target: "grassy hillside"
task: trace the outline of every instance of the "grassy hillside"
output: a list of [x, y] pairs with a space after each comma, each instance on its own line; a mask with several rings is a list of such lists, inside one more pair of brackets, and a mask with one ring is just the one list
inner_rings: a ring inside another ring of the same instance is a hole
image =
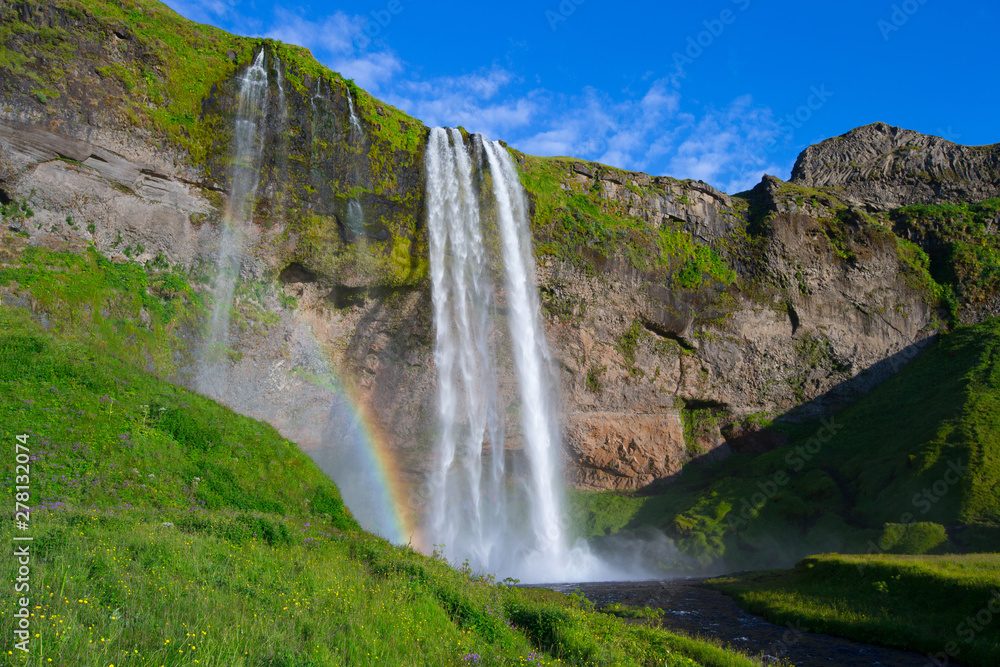
[[[967, 549], [1000, 550], [1000, 495], [996, 490], [1000, 475], [1000, 322], [994, 320], [977, 326], [963, 327], [943, 336], [932, 348], [897, 375], [830, 419], [794, 424], [777, 422], [771, 427], [785, 436], [789, 445], [761, 455], [739, 454], [709, 469], [688, 466], [680, 480], [661, 496], [574, 494], [571, 504], [581, 534], [594, 537], [651, 524], [664, 529], [685, 553], [701, 566], [772, 567], [821, 551], [862, 552], [899, 550], [912, 543], [914, 549], [942, 551]], [[936, 524], [938, 528], [920, 527], [916, 524]]]
[[888, 216], [895, 233], [918, 242], [928, 252], [930, 272], [936, 281], [947, 289], [955, 310], [976, 310], [985, 306], [996, 306], [996, 296], [1000, 287], [1000, 237], [997, 233], [997, 227], [1000, 222], [1000, 199], [992, 199], [976, 204], [948, 204], [907, 206], [891, 212]]
[[745, 608], [782, 624], [798, 623], [811, 630], [913, 650], [935, 656], [936, 664], [995, 665], [1000, 657], [1000, 625], [994, 622], [1000, 614], [1000, 556], [994, 554], [962, 556], [818, 556], [805, 559], [791, 570], [754, 573], [716, 579], [708, 583], [733, 597]]
[[[40, 110], [55, 112], [64, 105], [79, 112], [99, 98], [102, 106], [131, 125], [161, 133], [188, 151], [194, 164], [202, 164], [213, 147], [212, 126], [203, 114], [204, 102], [219, 94], [215, 88], [251, 61], [263, 40], [233, 35], [215, 27], [191, 22], [156, 0], [53, 0], [42, 3], [0, 3], [0, 35], [5, 46], [0, 56], [0, 89], [9, 96], [26, 95]], [[305, 91], [304, 81], [325, 80], [338, 87], [350, 89], [378, 138], [393, 149], [417, 153], [423, 134], [422, 124], [396, 109], [377, 100], [319, 63], [306, 48], [265, 40], [286, 65], [287, 82], [295, 89]]]
[[[633, 665], [751, 665], [749, 661], [722, 649], [598, 613], [574, 598], [494, 584], [493, 580], [363, 534], [341, 502], [337, 489], [298, 448], [264, 424], [237, 415], [207, 399], [164, 382], [116, 356], [105, 346], [75, 343], [34, 322], [26, 311], [5, 306], [0, 312], [0, 438], [13, 449], [19, 434], [30, 451], [30, 520], [28, 530], [16, 530], [11, 512], [2, 519], [4, 535], [32, 535], [30, 573], [32, 652], [10, 651], [7, 660], [14, 665], [366, 665], [506, 665], [529, 664]], [[0, 610], [0, 631], [13, 637], [16, 601], [9, 595]], [[9, 582], [16, 580], [18, 563], [8, 552], [1, 565]], [[19, 483], [12, 465], [3, 482], [8, 499]]]

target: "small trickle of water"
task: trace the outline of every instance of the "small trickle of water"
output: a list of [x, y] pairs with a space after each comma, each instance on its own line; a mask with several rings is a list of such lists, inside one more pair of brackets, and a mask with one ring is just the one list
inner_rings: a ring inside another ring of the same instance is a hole
[[[349, 106], [350, 120], [349, 144], [353, 153], [349, 159], [348, 182], [349, 187], [362, 186], [360, 165], [366, 139], [360, 120], [356, 113], [351, 91], [349, 89], [346, 94]], [[360, 202], [356, 199], [352, 199], [348, 202], [347, 217], [347, 228], [357, 237], [363, 237], [365, 224], [364, 213]]]
[[347, 96], [349, 105], [350, 119], [351, 128], [352, 128], [351, 144], [356, 147], [360, 141], [364, 140], [365, 134], [355, 110], [353, 99], [349, 90]]
[[230, 185], [228, 209], [221, 233], [217, 261], [218, 274], [216, 279], [215, 300], [210, 326], [197, 368], [196, 385], [199, 391], [213, 397], [221, 397], [227, 389], [225, 370], [228, 366], [225, 355], [229, 340], [229, 327], [233, 298], [243, 259], [246, 228], [252, 219], [264, 146], [260, 130], [266, 119], [268, 79], [265, 63], [265, 53], [263, 48], [241, 78], [230, 163]]

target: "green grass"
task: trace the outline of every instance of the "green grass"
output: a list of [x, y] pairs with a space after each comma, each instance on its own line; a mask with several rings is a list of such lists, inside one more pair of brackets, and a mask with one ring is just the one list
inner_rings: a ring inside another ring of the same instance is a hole
[[185, 273], [171, 270], [161, 270], [132, 263], [116, 264], [109, 261], [92, 248], [80, 253], [50, 251], [40, 247], [28, 247], [21, 243], [10, 244], [9, 238], [0, 258], [6, 264], [0, 270], [0, 287], [12, 295], [6, 300], [16, 302], [18, 297], [30, 299], [32, 312], [44, 315], [53, 332], [69, 339], [92, 341], [97, 350], [112, 351], [118, 356], [168, 377], [175, 371], [187, 345], [181, 333], [198, 329], [207, 311], [204, 297], [192, 288]]
[[[753, 662], [709, 644], [642, 626], [628, 625], [612, 615], [593, 612], [581, 600], [546, 591], [511, 588], [356, 531], [272, 516], [250, 517], [258, 523], [247, 528], [247, 514], [179, 511], [157, 512], [120, 508], [109, 510], [60, 510], [34, 513], [31, 585], [36, 592], [31, 605], [34, 639], [28, 656], [13, 650], [9, 665], [223, 665], [230, 667], [269, 665], [521, 665], [536, 664], [607, 665], [750, 666]], [[9, 602], [0, 611], [0, 628], [11, 637], [13, 621]], [[4, 573], [13, 579], [14, 563], [5, 557]], [[270, 539], [258, 526], [271, 527]]]
[[[637, 269], [659, 274], [677, 289], [695, 289], [714, 283], [729, 285], [736, 281], [736, 274], [711, 246], [698, 241], [678, 223], [675, 227], [658, 229], [629, 214], [626, 205], [602, 198], [599, 188], [585, 189], [570, 176], [571, 164], [581, 162], [570, 158], [542, 158], [516, 153], [521, 165], [521, 179], [535, 206], [533, 221], [538, 255], [558, 257], [593, 273], [607, 258], [624, 257]], [[590, 162], [596, 170], [624, 172]], [[640, 194], [645, 191], [630, 184], [621, 186]]]
[[[611, 614], [597, 613], [581, 600], [543, 591], [514, 589], [360, 532], [335, 487], [294, 444], [280, 437], [271, 426], [237, 415], [207, 399], [158, 379], [102, 346], [75, 342], [37, 324], [23, 310], [0, 309], [0, 440], [14, 447], [18, 435], [28, 435], [31, 520], [31, 572], [32, 651], [8, 653], [9, 665], [113, 665], [425, 665], [478, 664], [468, 656], [476, 654], [483, 665], [556, 664], [593, 665], [751, 665], [751, 661], [712, 645], [643, 626], [628, 625]], [[10, 595], [0, 609], [0, 632], [13, 636], [15, 602]], [[9, 554], [3, 560], [4, 575], [13, 583], [17, 563]], [[9, 541], [15, 529], [11, 514], [0, 520]], [[3, 489], [12, 498], [16, 481], [12, 467]]]
[[997, 220], [1000, 213], [1000, 199], [992, 199], [976, 204], [956, 204], [918, 205], [900, 208], [890, 213], [889, 217], [897, 234], [911, 235], [927, 248], [927, 270], [940, 285], [954, 295], [955, 302], [950, 306], [955, 310], [974, 309], [987, 303], [994, 298], [1000, 288], [1000, 237], [997, 233]]
[[[764, 454], [734, 454], [730, 459], [707, 469], [692, 466], [662, 495], [570, 494], [570, 507], [578, 535], [592, 537], [651, 525], [665, 530], [688, 559], [677, 567], [705, 566], [735, 569], [771, 567], [822, 551], [865, 553], [883, 534], [887, 524], [940, 526], [914, 529], [913, 550], [986, 548], [1000, 551], [1000, 541], [990, 529], [1000, 524], [1000, 496], [995, 492], [1000, 475], [1000, 322], [994, 320], [977, 326], [961, 327], [943, 337], [925, 354], [867, 395], [834, 416], [835, 433], [825, 430], [821, 420], [801, 423], [774, 422], [771, 428], [785, 435], [789, 445]], [[955, 533], [955, 540], [940, 540], [942, 526]], [[976, 526], [972, 532], [962, 532], [963, 526]], [[932, 531], [917, 539], [920, 530]]]
[[710, 580], [708, 584], [731, 596], [746, 609], [781, 625], [797, 622], [812, 631], [839, 635], [860, 641], [876, 643], [949, 658], [945, 664], [955, 661], [974, 666], [996, 665], [1000, 657], [1000, 554], [957, 556], [857, 556], [823, 555], [804, 559], [791, 570], [751, 573]]
[[2, 437], [13, 446], [15, 435], [28, 434], [33, 457], [32, 496], [36, 505], [64, 504], [75, 507], [130, 507], [152, 509], [226, 509], [306, 517], [326, 513], [332, 523], [344, 528], [355, 527], [334, 486], [294, 444], [280, 437], [272, 427], [238, 415], [204, 397], [165, 382], [108, 353], [102, 346], [87, 346], [59, 340], [19, 313], [0, 311], [0, 410], [3, 416]]

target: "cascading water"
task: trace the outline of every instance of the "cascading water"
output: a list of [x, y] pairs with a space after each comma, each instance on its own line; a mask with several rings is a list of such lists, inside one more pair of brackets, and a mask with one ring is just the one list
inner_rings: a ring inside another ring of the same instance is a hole
[[[651, 573], [628, 554], [647, 549], [641, 540], [622, 540], [622, 555], [614, 566], [600, 560], [582, 540], [570, 548], [563, 522], [558, 458], [560, 443], [554, 375], [540, 315], [526, 197], [511, 156], [501, 144], [474, 136], [475, 166], [459, 131], [436, 128], [430, 134], [426, 156], [427, 208], [439, 402], [439, 435], [436, 467], [431, 474], [427, 529], [431, 543], [451, 561], [527, 582], [590, 581], [641, 578]], [[502, 409], [498, 379], [502, 373], [495, 364], [504, 343], [491, 322], [506, 311], [509, 346], [517, 381], [517, 401]], [[524, 458], [522, 466], [507, 465], [502, 415], [512, 409], [519, 412]], [[504, 275], [502, 304], [495, 306], [486, 248], [498, 246]], [[492, 182], [490, 193], [479, 192], [479, 183]], [[496, 230], [486, 230], [483, 223], [494, 220]]]
[[[504, 549], [512, 544], [503, 540], [509, 531], [504, 473], [503, 435], [499, 417], [496, 379], [492, 363], [494, 355], [490, 345], [490, 319], [491, 289], [484, 273], [485, 262], [479, 215], [479, 201], [472, 182], [472, 166], [459, 132], [432, 129], [426, 154], [432, 295], [436, 333], [435, 358], [438, 370], [440, 436], [437, 468], [431, 480], [430, 535], [436, 545], [442, 544], [449, 559], [500, 568]], [[484, 441], [491, 449], [485, 490], [482, 478], [482, 456]]]
[[221, 234], [217, 262], [218, 272], [212, 317], [197, 371], [196, 382], [199, 391], [213, 397], [222, 397], [227, 390], [225, 352], [229, 340], [229, 327], [233, 298], [242, 262], [247, 223], [252, 220], [264, 147], [260, 129], [266, 119], [268, 87], [268, 77], [265, 65], [265, 52], [262, 48], [240, 81], [230, 169], [230, 193], [226, 218]]
[[522, 428], [530, 474], [528, 498], [531, 522], [537, 550], [531, 557], [539, 560], [538, 566], [555, 560], [565, 565], [567, 546], [561, 521], [556, 457], [558, 452], [559, 432], [549, 375], [550, 363], [549, 354], [539, 316], [539, 304], [533, 272], [534, 262], [531, 247], [525, 195], [509, 153], [497, 142], [486, 142], [484, 147], [492, 178], [507, 278], [506, 285], [510, 329], [520, 392]]
[[[347, 95], [349, 110], [350, 131], [349, 136], [349, 146], [355, 153], [359, 154], [363, 153], [366, 137], [359, 118], [356, 113], [352, 96], [349, 89]], [[351, 198], [348, 203], [347, 214], [347, 227], [355, 236], [362, 237], [364, 233], [365, 222], [362, 206], [356, 198]], [[360, 178], [359, 161], [357, 157], [351, 157], [348, 177], [348, 186], [353, 187], [360, 186]]]
[[364, 138], [364, 132], [360, 123], [360, 120], [356, 113], [352, 97], [349, 90], [347, 96], [349, 106], [350, 120], [352, 131], [351, 141], [352, 145], [357, 145], [357, 142]]
[[[289, 359], [264, 356], [250, 363], [231, 363], [228, 355], [230, 314], [242, 265], [247, 257], [247, 248], [261, 240], [251, 224], [265, 149], [263, 136], [269, 110], [276, 113], [275, 122], [280, 131], [288, 127], [288, 112], [281, 63], [273, 56], [272, 70], [276, 73], [277, 110], [268, 98], [270, 88], [265, 53], [262, 49], [239, 81], [238, 97], [230, 162], [230, 196], [217, 257], [216, 297], [209, 329], [197, 366], [195, 381], [198, 390], [248, 415], [279, 423], [283, 434], [307, 445], [308, 454], [337, 482], [345, 502], [363, 528], [401, 544], [405, 537], [393, 504], [390, 483], [372, 449], [372, 434], [329, 365], [328, 360], [306, 322], [293, 322], [287, 333], [295, 348], [293, 359], [317, 379], [299, 394], [275, 400], [273, 378], [281, 378], [282, 385], [296, 377], [282, 368]], [[340, 136], [333, 127], [329, 101], [324, 97], [322, 79], [312, 100], [314, 142], [328, 141]], [[287, 143], [273, 147], [279, 173], [287, 174]], [[260, 369], [270, 361], [269, 377], [261, 384]]]
[[530, 268], [534, 266], [528, 233], [525, 197], [509, 154], [498, 144], [474, 139], [478, 153], [485, 155], [493, 185], [493, 197], [506, 277], [505, 286], [512, 349], [515, 362], [527, 472], [511, 486], [506, 467], [492, 324], [495, 309], [487, 265], [476, 174], [459, 130], [432, 129], [426, 155], [432, 294], [436, 334], [435, 359], [438, 369], [440, 435], [437, 466], [430, 479], [429, 537], [448, 559], [528, 581], [565, 579], [561, 572], [570, 557], [561, 521], [557, 471], [558, 429], [551, 392], [547, 349], [539, 320], [537, 294]]

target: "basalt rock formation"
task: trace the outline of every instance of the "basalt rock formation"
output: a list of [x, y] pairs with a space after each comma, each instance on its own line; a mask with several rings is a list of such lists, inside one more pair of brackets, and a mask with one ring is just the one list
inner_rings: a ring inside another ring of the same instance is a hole
[[939, 137], [930, 136], [880, 123], [873, 123], [826, 140], [805, 150], [798, 158], [792, 172], [792, 182], [810, 187], [834, 187], [842, 189], [842, 200], [870, 211], [882, 211], [913, 204], [933, 204], [945, 202], [977, 202], [1000, 196], [1000, 143], [989, 146], [963, 146]]
[[[10, 248], [33, 246], [79, 250], [90, 244], [112, 261], [178, 268], [210, 294], [210, 266], [225, 218], [226, 163], [237, 77], [261, 47], [268, 51], [269, 87], [264, 164], [249, 249], [241, 269], [244, 316], [233, 339], [233, 372], [241, 386], [227, 402], [237, 410], [269, 420], [306, 445], [321, 438], [301, 424], [322, 419], [330, 396], [308, 379], [328, 367], [359, 397], [418, 491], [434, 430], [435, 391], [422, 158], [428, 128], [319, 66], [306, 51], [269, 41], [239, 38], [187, 22], [151, 0], [0, 4], [6, 64], [0, 65], [0, 195], [4, 202], [30, 202], [35, 216], [5, 218], [3, 232]], [[943, 238], [896, 209], [912, 204], [977, 202], [1000, 195], [1000, 149], [967, 147], [877, 123], [809, 148], [799, 158], [790, 183], [768, 176], [750, 192], [729, 196], [702, 182], [656, 177], [577, 160], [537, 158], [514, 152], [531, 202], [539, 287], [548, 339], [558, 364], [566, 478], [577, 489], [636, 489], [667, 481], [689, 461], [781, 446], [780, 438], [760, 429], [769, 420], [819, 414], [864, 392], [916, 356], [954, 316], [974, 321], [990, 314], [990, 288], [958, 294], [951, 313], [918, 245], [930, 252]], [[520, 450], [512, 359], [500, 358], [497, 369], [511, 457]], [[191, 331], [179, 340], [176, 367], [153, 369], [189, 384]], [[350, 139], [349, 100], [357, 107], [365, 137], [359, 144]], [[347, 206], [359, 201], [366, 226], [352, 229]], [[56, 51], [59, 39], [75, 45], [74, 56]], [[502, 288], [494, 308], [507, 306]], [[15, 284], [6, 293], [24, 296]]]

